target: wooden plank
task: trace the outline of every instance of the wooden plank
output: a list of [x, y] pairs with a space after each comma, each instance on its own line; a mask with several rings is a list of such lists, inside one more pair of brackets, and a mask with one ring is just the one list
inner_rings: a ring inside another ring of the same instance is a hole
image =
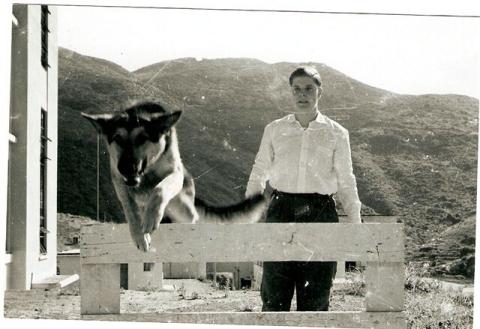
[[380, 216], [373, 215], [369, 216], [362, 216], [363, 223], [398, 223], [401, 219], [401, 217], [399, 216]]
[[32, 282], [31, 286], [33, 290], [34, 289], [44, 289], [49, 288], [47, 289], [61, 288], [65, 287], [79, 280], [79, 275], [77, 274], [74, 274], [70, 275], [56, 275], [49, 277], [45, 278], [42, 280], [38, 282]]
[[404, 293], [405, 271], [403, 262], [387, 263], [376, 263], [368, 262], [366, 267], [365, 280], [367, 290], [366, 297], [366, 310], [377, 312], [404, 311]]
[[98, 265], [86, 264], [81, 264], [81, 284], [80, 288], [81, 302], [81, 314], [116, 314], [120, 313], [120, 264], [102, 264]]
[[331, 327], [352, 328], [406, 329], [406, 324], [404, 312], [291, 312], [212, 312], [190, 313], [186, 313], [162, 313], [106, 315], [82, 316], [82, 320], [121, 321], [150, 322], [177, 323], [214, 324], [255, 325], [316, 327], [331, 328]]
[[[368, 216], [362, 216], [362, 219], [363, 223], [397, 223], [401, 222], [401, 217], [397, 216], [384, 216], [370, 215]], [[355, 265], [361, 267], [365, 265], [361, 263], [363, 262], [357, 262]]]
[[[363, 223], [401, 223], [401, 217], [399, 216], [391, 216], [371, 215], [363, 215], [361, 216]], [[342, 223], [348, 223], [348, 219], [349, 220], [347, 215], [339, 215], [339, 222]]]
[[346, 261], [404, 262], [403, 224], [354, 224], [332, 223], [266, 223], [227, 225], [209, 224], [164, 224], [152, 236], [151, 252], [144, 253], [137, 250], [131, 240], [127, 224], [98, 224], [83, 225], [81, 235], [81, 262], [86, 263], [127, 263], [141, 260], [145, 262], [187, 262], [278, 261]]

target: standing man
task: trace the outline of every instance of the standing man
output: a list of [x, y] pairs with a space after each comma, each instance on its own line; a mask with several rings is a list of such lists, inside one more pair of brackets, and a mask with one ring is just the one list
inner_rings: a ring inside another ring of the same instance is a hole
[[[267, 214], [267, 222], [338, 222], [333, 193], [337, 195], [348, 216], [349, 222], [361, 223], [360, 211], [361, 205], [358, 196], [355, 177], [353, 173], [348, 131], [338, 123], [321, 114], [318, 109], [318, 102], [322, 93], [322, 80], [316, 69], [312, 67], [299, 67], [291, 74], [289, 79], [294, 103], [293, 113], [272, 122], [266, 126], [247, 186], [246, 196], [264, 192], [267, 180], [273, 189], [272, 197]], [[264, 262], [261, 295], [263, 303], [262, 311], [290, 311], [291, 301], [296, 288], [297, 300], [297, 311], [328, 311], [330, 291], [336, 271], [336, 262]]]

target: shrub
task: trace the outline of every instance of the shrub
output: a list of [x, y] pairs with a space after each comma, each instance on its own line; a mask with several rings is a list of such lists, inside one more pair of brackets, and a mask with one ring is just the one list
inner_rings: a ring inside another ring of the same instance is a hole
[[363, 275], [363, 270], [355, 268], [346, 274], [346, 279], [344, 283], [339, 287], [338, 291], [348, 295], [364, 297], [366, 293], [366, 287]]
[[422, 292], [426, 293], [438, 291], [441, 287], [441, 284], [436, 280], [429, 278], [428, 266], [423, 266], [421, 269], [411, 263], [409, 263], [405, 269], [405, 289], [412, 292]]
[[406, 268], [405, 277], [405, 287], [406, 291], [405, 306], [408, 324], [413, 329], [460, 329], [473, 327], [473, 296], [464, 296], [461, 291], [444, 291], [441, 287], [441, 282], [428, 277], [429, 269], [427, 265], [419, 267], [409, 263]]

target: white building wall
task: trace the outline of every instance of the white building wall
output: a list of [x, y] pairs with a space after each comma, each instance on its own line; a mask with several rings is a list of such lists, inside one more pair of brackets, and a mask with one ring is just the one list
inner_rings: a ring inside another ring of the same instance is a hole
[[28, 12], [26, 6], [14, 6], [13, 12], [19, 25], [13, 29], [12, 37], [11, 92], [10, 125], [10, 132], [16, 136], [16, 144], [10, 144], [9, 175], [8, 207], [9, 215], [7, 229], [7, 233], [10, 243], [11, 261], [7, 270], [7, 289], [27, 289], [29, 282], [26, 265], [26, 235], [27, 201], [26, 197], [27, 179], [27, 160], [26, 155], [27, 151], [27, 107], [28, 49]]
[[150, 271], [144, 271], [144, 263], [128, 263], [128, 290], [138, 290], [163, 289], [163, 267], [162, 263], [156, 263]]
[[[19, 26], [12, 31], [12, 86], [10, 116], [10, 132], [16, 136], [16, 143], [10, 145], [9, 174], [9, 219], [8, 232], [12, 257], [7, 274], [7, 289], [30, 289], [32, 283], [56, 274], [56, 197], [57, 139], [57, 74], [58, 62], [56, 32], [56, 13], [54, 8], [50, 7], [49, 24], [49, 69], [45, 70], [41, 63], [41, 5], [15, 5], [13, 11]], [[47, 148], [47, 155], [51, 160], [47, 161], [47, 191], [46, 195], [47, 205], [46, 211], [47, 221], [47, 253], [44, 257], [40, 255], [39, 235], [40, 231], [40, 155], [41, 111], [43, 107], [47, 112], [49, 141]]]
[[[56, 33], [51, 33], [57, 31], [56, 20], [56, 8], [49, 6], [50, 13], [48, 22], [50, 30], [48, 44], [48, 60], [50, 67], [46, 71], [41, 64], [41, 43], [40, 32], [30, 36], [34, 43], [32, 51], [30, 51], [29, 65], [32, 69], [28, 74], [32, 74], [29, 85], [29, 94], [28, 98], [34, 100], [28, 110], [32, 112], [31, 121], [32, 128], [35, 132], [35, 136], [31, 136], [32, 148], [38, 151], [37, 156], [27, 163], [36, 164], [31, 168], [33, 173], [40, 173], [40, 119], [41, 107], [47, 111], [47, 129], [49, 141], [47, 143], [47, 159], [46, 206], [47, 228], [49, 232], [47, 236], [47, 257], [38, 257], [40, 246], [39, 235], [40, 219], [39, 215], [40, 203], [39, 194], [40, 188], [40, 178], [34, 182], [36, 186], [32, 186], [32, 199], [38, 203], [38, 207], [32, 211], [37, 213], [37, 221], [28, 231], [32, 236], [32, 245], [30, 249], [33, 282], [37, 282], [45, 278], [56, 274], [57, 237], [57, 153], [58, 109], [57, 105], [58, 83], [58, 57]], [[35, 18], [39, 20], [31, 23], [40, 26], [40, 6], [36, 5], [29, 9], [35, 12]]]
[[254, 266], [253, 262], [223, 262], [221, 263], [207, 263], [206, 272], [207, 270], [207, 275], [216, 272], [228, 272], [233, 273], [234, 277], [234, 284], [236, 289], [241, 289], [241, 279], [247, 279], [251, 280], [253, 285], [254, 273]]
[[164, 273], [164, 278], [169, 279], [197, 279], [195, 278], [205, 277], [206, 264], [204, 263], [200, 264], [196, 262], [188, 262], [184, 263], [163, 263]]
[[57, 265], [59, 269], [60, 275], [67, 275], [76, 274], [80, 275], [81, 271], [80, 270], [80, 254], [59, 254], [57, 257]]

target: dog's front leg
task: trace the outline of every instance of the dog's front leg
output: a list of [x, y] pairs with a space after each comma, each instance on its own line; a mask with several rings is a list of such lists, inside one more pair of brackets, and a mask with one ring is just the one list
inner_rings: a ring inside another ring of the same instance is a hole
[[126, 216], [127, 221], [129, 225], [130, 234], [132, 238], [134, 243], [138, 249], [147, 252], [150, 248], [151, 239], [150, 234], [143, 232], [142, 227], [141, 213], [140, 209], [132, 203], [127, 204], [123, 204], [124, 212]]
[[141, 225], [136, 224], [131, 221], [129, 221], [129, 227], [131, 236], [137, 248], [142, 251], [148, 251], [150, 248], [151, 238], [150, 234], [142, 232]]
[[137, 207], [133, 206], [129, 206], [124, 208], [128, 223], [131, 236], [137, 248], [142, 251], [148, 251], [150, 248], [151, 239], [150, 234], [143, 232], [142, 228], [141, 211]]
[[166, 177], [155, 187], [153, 192], [148, 201], [143, 223], [143, 233], [150, 233], [159, 228], [160, 223], [164, 215], [166, 207], [170, 201], [172, 199], [180, 192], [183, 186], [184, 176], [182, 170], [175, 170]]
[[134, 199], [128, 192], [121, 180], [113, 180], [115, 190], [120, 201], [127, 221], [129, 225], [130, 234], [135, 245], [139, 250], [144, 251], [149, 251], [151, 239], [150, 234], [143, 233], [142, 224], [142, 214], [141, 210], [137, 205]]

